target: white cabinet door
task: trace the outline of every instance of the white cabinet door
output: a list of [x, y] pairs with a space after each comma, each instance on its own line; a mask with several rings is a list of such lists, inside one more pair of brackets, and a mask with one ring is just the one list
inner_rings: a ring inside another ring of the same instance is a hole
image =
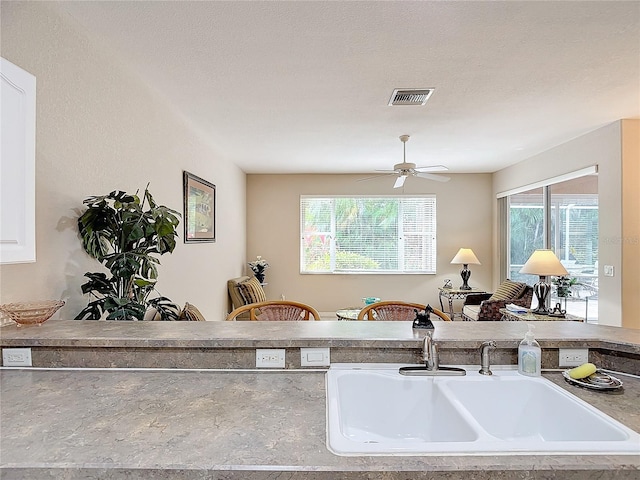
[[12, 263], [36, 262], [35, 235], [35, 126], [36, 104], [36, 80], [34, 76], [1, 57], [0, 59], [0, 75], [1, 79], [0, 108], [1, 113], [0, 138], [0, 264]]

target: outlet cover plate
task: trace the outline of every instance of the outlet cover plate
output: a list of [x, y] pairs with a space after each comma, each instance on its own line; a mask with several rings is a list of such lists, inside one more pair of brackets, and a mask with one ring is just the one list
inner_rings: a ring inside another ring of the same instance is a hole
[[285, 349], [256, 349], [256, 368], [285, 368]]
[[25, 367], [23, 366], [31, 367], [32, 365], [31, 348], [3, 348], [2, 351], [2, 358], [3, 366], [8, 367]]
[[559, 367], [572, 367], [579, 366], [583, 364], [588, 362], [588, 349], [559, 348]]
[[330, 366], [330, 348], [300, 348], [301, 358], [301, 366]]

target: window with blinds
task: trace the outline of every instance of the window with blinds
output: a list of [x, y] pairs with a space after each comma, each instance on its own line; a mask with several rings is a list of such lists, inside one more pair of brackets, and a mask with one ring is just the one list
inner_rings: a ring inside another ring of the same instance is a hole
[[300, 256], [300, 273], [412, 273], [433, 274], [436, 270], [436, 200], [434, 195], [426, 196], [360, 196], [356, 197], [338, 196], [302, 196], [300, 202]]

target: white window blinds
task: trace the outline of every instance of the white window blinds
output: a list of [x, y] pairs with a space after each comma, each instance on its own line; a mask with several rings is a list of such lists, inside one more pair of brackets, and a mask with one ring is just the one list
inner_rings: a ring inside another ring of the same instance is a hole
[[348, 197], [344, 196], [330, 197], [302, 196], [300, 202], [301, 273], [435, 273], [436, 259], [436, 196], [404, 196]]

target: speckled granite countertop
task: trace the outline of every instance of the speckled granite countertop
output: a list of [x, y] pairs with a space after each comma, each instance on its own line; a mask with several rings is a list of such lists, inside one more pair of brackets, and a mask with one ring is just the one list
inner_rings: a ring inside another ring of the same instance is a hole
[[[573, 479], [637, 479], [640, 475], [640, 459], [634, 456], [508, 456], [341, 457], [328, 452], [325, 442], [325, 396], [323, 372], [309, 371], [200, 371], [78, 368], [64, 370], [0, 369], [0, 479], [73, 479], [234, 480], [239, 479], [386, 480], [441, 479], [450, 480]], [[78, 351], [78, 366], [82, 367], [93, 350], [149, 350], [165, 359], [181, 349], [208, 351], [215, 349], [245, 350], [250, 357], [256, 347], [287, 348], [329, 346], [333, 350], [417, 351], [423, 332], [413, 332], [410, 322], [108, 322], [52, 320], [39, 327], [0, 327], [0, 347], [33, 347], [35, 356], [42, 350]], [[636, 361], [640, 352], [640, 331], [570, 322], [536, 322], [536, 337], [547, 351], [564, 346], [583, 346], [620, 352]], [[440, 347], [475, 351], [482, 340], [493, 339], [506, 350], [515, 348], [526, 330], [526, 324], [518, 322], [438, 322], [435, 337]], [[622, 396], [586, 391], [567, 385], [557, 372], [550, 378], [633, 429], [640, 432], [640, 378], [626, 377]]]
[[[339, 347], [415, 348], [416, 342], [424, 333], [412, 331], [411, 322], [319, 321], [295, 322], [138, 322], [51, 320], [39, 327], [17, 327], [13, 325], [0, 328], [0, 347], [33, 346], [70, 347], [202, 348], [309, 347], [324, 346]], [[640, 330], [635, 330], [573, 322], [535, 322], [535, 338], [546, 348], [582, 345], [592, 348], [609, 348], [628, 353], [640, 354]], [[517, 346], [527, 329], [526, 322], [437, 322], [434, 338], [441, 347], [476, 348], [486, 339], [495, 340], [499, 346]]]
[[[0, 476], [4, 479], [86, 478], [105, 479], [298, 479], [464, 479], [570, 479], [639, 478], [640, 458], [628, 455], [558, 456], [402, 456], [341, 457], [333, 454], [326, 449], [324, 373], [318, 372], [259, 372], [71, 370], [5, 370], [1, 371], [1, 403], [2, 447]], [[626, 377], [623, 395], [602, 394], [567, 385], [558, 373], [546, 374], [552, 380], [635, 430], [640, 432], [640, 380]]]

